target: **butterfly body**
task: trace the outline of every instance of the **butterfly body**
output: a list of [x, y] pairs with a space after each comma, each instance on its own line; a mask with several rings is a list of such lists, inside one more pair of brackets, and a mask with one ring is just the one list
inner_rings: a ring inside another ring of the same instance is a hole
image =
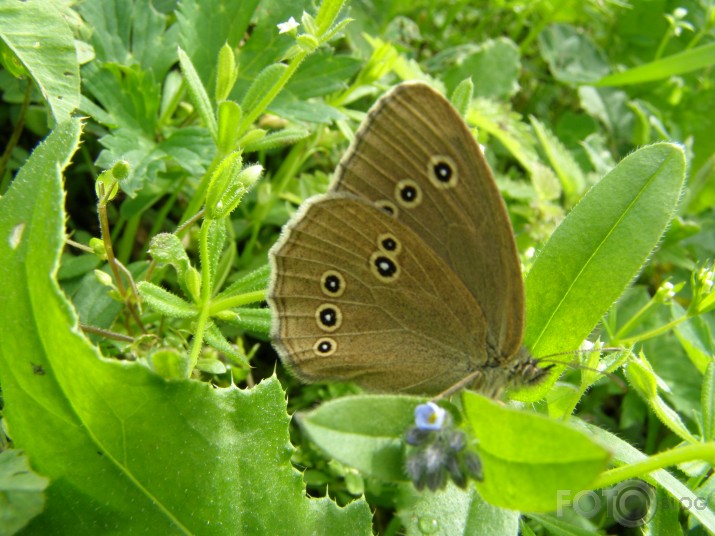
[[351, 380], [370, 390], [434, 394], [479, 371], [471, 387], [491, 396], [498, 396], [505, 388], [538, 381], [544, 372], [521, 346], [524, 311], [523, 285], [512, 232], [502, 200], [480, 150], [460, 116], [444, 98], [427, 85], [402, 83], [375, 105], [338, 168], [331, 191], [306, 202], [288, 224], [270, 254], [273, 276], [267, 297], [274, 314], [272, 339], [284, 363], [306, 382], [326, 379]]

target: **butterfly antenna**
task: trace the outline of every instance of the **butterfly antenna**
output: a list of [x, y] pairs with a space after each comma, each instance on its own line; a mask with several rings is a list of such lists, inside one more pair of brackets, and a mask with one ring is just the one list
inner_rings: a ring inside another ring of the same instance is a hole
[[617, 347], [606, 347], [602, 348], [595, 348], [591, 350], [579, 350], [567, 352], [561, 352], [547, 355], [542, 358], [537, 358], [538, 363], [550, 363], [554, 366], [559, 364], [570, 368], [588, 371], [597, 373], [607, 377], [614, 383], [620, 387], [623, 392], [627, 392], [627, 386], [623, 380], [612, 372], [608, 372], [595, 368], [583, 365], [574, 360], [569, 363], [548, 358], [559, 356], [577, 354], [596, 351], [601, 352], [616, 352], [631, 351], [627, 348]]

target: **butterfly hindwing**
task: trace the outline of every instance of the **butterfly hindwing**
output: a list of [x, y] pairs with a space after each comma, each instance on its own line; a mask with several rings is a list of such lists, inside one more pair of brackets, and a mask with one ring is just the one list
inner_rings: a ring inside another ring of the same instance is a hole
[[269, 290], [268, 299], [274, 311], [273, 340], [283, 360], [303, 379], [352, 380], [369, 389], [424, 393], [432, 393], [448, 387], [476, 368], [485, 365], [485, 321], [478, 305], [452, 270], [414, 231], [365, 200], [346, 194], [328, 194], [309, 201], [284, 230], [281, 238], [271, 252], [273, 278]]

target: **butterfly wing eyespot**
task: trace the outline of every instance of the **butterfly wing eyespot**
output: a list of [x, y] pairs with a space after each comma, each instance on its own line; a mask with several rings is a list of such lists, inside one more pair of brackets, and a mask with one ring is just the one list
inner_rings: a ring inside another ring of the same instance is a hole
[[399, 210], [396, 205], [392, 202], [388, 200], [379, 200], [374, 203], [376, 207], [391, 216], [396, 217], [399, 215]]
[[373, 253], [370, 258], [369, 262], [371, 271], [373, 275], [383, 282], [393, 283], [398, 280], [401, 272], [401, 269], [397, 259], [380, 250]]
[[430, 182], [439, 189], [453, 188], [458, 184], [459, 178], [458, 170], [455, 161], [451, 157], [442, 155], [435, 155], [430, 158], [427, 171]]
[[395, 255], [399, 255], [402, 250], [402, 243], [394, 234], [390, 233], [383, 233], [378, 236], [377, 242], [378, 248], [389, 254]]
[[320, 305], [316, 310], [315, 315], [316, 323], [320, 329], [326, 332], [333, 332], [340, 328], [343, 320], [343, 316], [340, 308], [336, 305], [326, 303]]
[[423, 197], [421, 188], [416, 181], [409, 179], [403, 179], [396, 184], [395, 191], [395, 198], [400, 205], [406, 208], [414, 208], [420, 205]]
[[323, 357], [331, 356], [336, 352], [338, 347], [337, 342], [333, 338], [327, 337], [322, 337], [315, 342], [313, 349], [316, 355]]
[[320, 285], [323, 294], [330, 297], [338, 297], [342, 296], [346, 288], [346, 283], [344, 278], [341, 273], [335, 270], [328, 270], [322, 273]]

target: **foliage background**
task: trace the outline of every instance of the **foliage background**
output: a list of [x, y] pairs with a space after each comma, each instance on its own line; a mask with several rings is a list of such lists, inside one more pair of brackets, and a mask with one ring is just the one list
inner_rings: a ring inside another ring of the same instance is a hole
[[[566, 214], [599, 179], [635, 149], [654, 142], [678, 142], [686, 154], [688, 182], [659, 248], [593, 334], [614, 345], [635, 345], [652, 369], [639, 384], [629, 366], [630, 389], [601, 378], [594, 387], [570, 372], [534, 410], [552, 415], [576, 409], [579, 418], [626, 441], [647, 456], [712, 439], [713, 316], [702, 300], [708, 299], [698, 275], [715, 248], [715, 86], [713, 80], [715, 8], [706, 1], [557, 2], [379, 1], [323, 2], [263, 0], [147, 0], [0, 1], [3, 157], [1, 161], [2, 319], [0, 366], [4, 424], [0, 484], [7, 502], [0, 534], [86, 531], [164, 530], [182, 533], [431, 533], [555, 533], [629, 532], [604, 511], [595, 516], [536, 514], [523, 518], [482, 502], [472, 488], [419, 496], [405, 483], [375, 478], [323, 454], [287, 414], [312, 409], [318, 402], [357, 392], [353, 385], [302, 385], [286, 375], [267, 341], [269, 317], [260, 306], [266, 279], [266, 253], [301, 200], [327, 189], [331, 174], [366, 110], [382, 92], [400, 80], [425, 79], [451, 96], [462, 80], [472, 79], [473, 97], [463, 111], [478, 135], [508, 205], [526, 272]], [[264, 173], [229, 217], [212, 227], [193, 218], [204, 205], [221, 162], [239, 148], [243, 154], [236, 170], [260, 163]], [[699, 534], [715, 528], [709, 518], [662, 507], [650, 522], [651, 532]], [[692, 494], [709, 498], [714, 486], [709, 465], [691, 461], [672, 470]], [[141, 284], [134, 292], [126, 273], [168, 289], [181, 302]], [[208, 320], [197, 312], [209, 298], [226, 306]], [[119, 178], [120, 193], [98, 204], [96, 181], [111, 190]], [[106, 263], [108, 245], [126, 271], [119, 279]], [[179, 230], [180, 243], [152, 244], [154, 236]], [[302, 23], [295, 35], [276, 28], [292, 16]], [[211, 266], [211, 286], [193, 279], [201, 268]], [[222, 48], [226, 42], [235, 56], [235, 68]]]

